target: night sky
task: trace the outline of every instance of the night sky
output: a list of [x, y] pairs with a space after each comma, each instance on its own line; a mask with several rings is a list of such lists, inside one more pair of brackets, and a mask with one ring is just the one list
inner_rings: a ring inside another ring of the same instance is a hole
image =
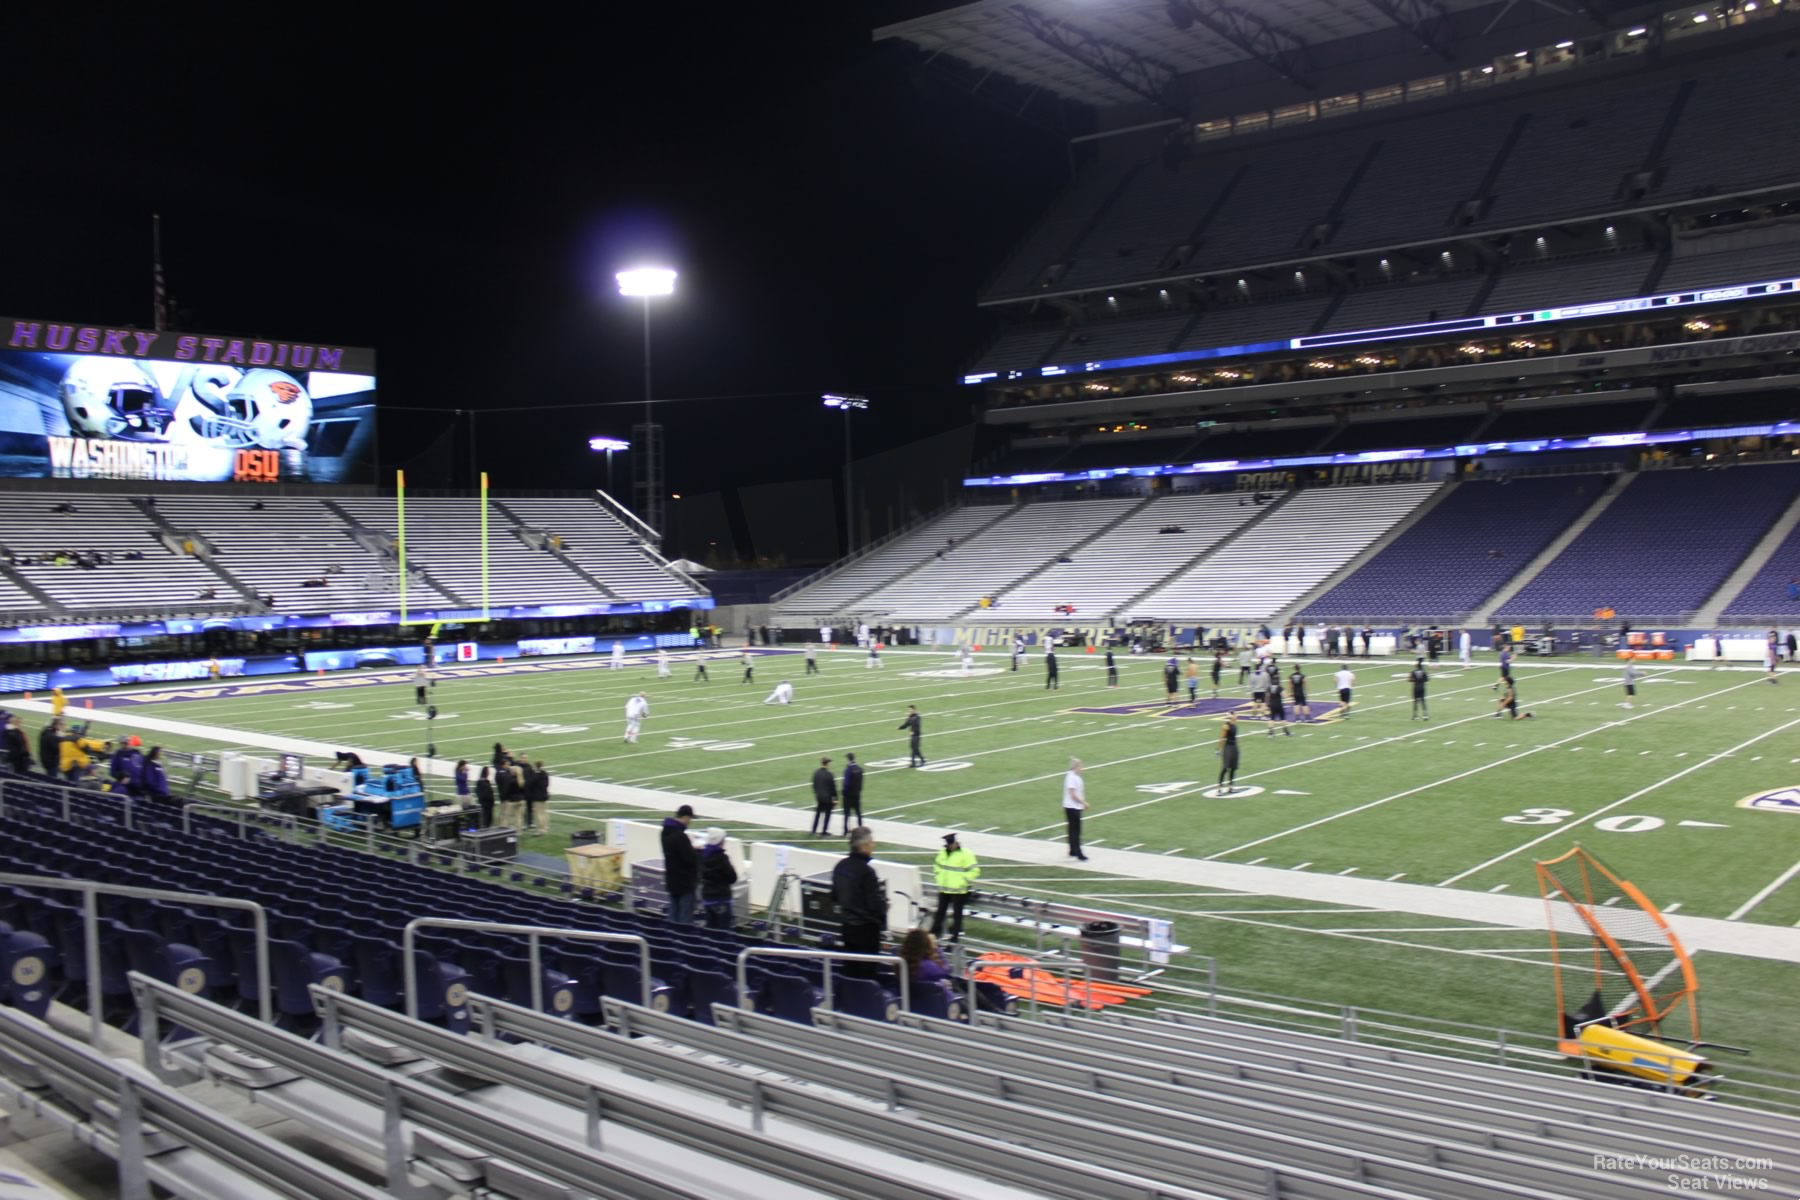
[[[11, 14], [5, 72], [7, 186], [0, 191], [0, 313], [150, 325], [150, 213], [160, 212], [175, 328], [377, 347], [383, 405], [480, 409], [481, 460], [500, 486], [579, 487], [599, 479], [587, 435], [626, 435], [639, 409], [510, 414], [521, 405], [637, 400], [642, 388], [639, 312], [614, 292], [612, 270], [656, 258], [681, 271], [680, 294], [655, 313], [656, 392], [664, 397], [795, 391], [796, 396], [664, 407], [670, 433], [669, 487], [686, 491], [830, 475], [841, 457], [841, 424], [816, 399], [821, 390], [862, 390], [877, 406], [859, 426], [859, 454], [968, 422], [975, 394], [951, 383], [989, 333], [974, 293], [1066, 178], [1061, 141], [920, 77], [920, 58], [899, 45], [871, 43], [871, 29], [947, 5], [888, 2], [599, 6], [508, 25], [491, 6], [282, 7], [280, 22], [247, 7], [73, 10], [49, 5]], [[433, 437], [450, 417], [384, 418], [382, 457], [450, 485], [464, 482], [466, 445]]]

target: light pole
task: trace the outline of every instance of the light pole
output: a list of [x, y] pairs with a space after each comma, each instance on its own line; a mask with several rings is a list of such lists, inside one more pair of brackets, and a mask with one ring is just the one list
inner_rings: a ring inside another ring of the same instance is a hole
[[845, 547], [846, 555], [853, 552], [856, 538], [853, 513], [852, 462], [850, 414], [852, 410], [866, 410], [869, 406], [868, 398], [860, 395], [840, 394], [826, 394], [821, 398], [825, 407], [841, 409], [844, 418], [845, 458]]
[[635, 485], [641, 519], [661, 536], [663, 522], [663, 445], [660, 426], [655, 422], [652, 404], [651, 298], [673, 294], [677, 274], [673, 269], [658, 267], [639, 267], [615, 273], [621, 295], [639, 297], [643, 302], [645, 415], [643, 424], [635, 429], [640, 468]]
[[591, 437], [588, 444], [591, 451], [604, 451], [606, 455], [606, 468], [607, 490], [609, 494], [613, 494], [613, 455], [615, 451], [625, 451], [630, 449], [631, 443], [625, 440], [607, 437]]

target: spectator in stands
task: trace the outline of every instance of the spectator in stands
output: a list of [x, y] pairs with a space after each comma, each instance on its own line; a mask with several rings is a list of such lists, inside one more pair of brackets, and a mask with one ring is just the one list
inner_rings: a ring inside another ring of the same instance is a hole
[[217, 593], [215, 588], [204, 588], [197, 597], [202, 600], [212, 600], [217, 598]]
[[912, 929], [905, 935], [899, 948], [899, 955], [904, 961], [910, 977], [910, 985], [915, 995], [923, 988], [934, 987], [944, 991], [947, 1001], [954, 998], [950, 970], [944, 962], [933, 935], [921, 929]]
[[660, 837], [664, 863], [664, 882], [668, 900], [668, 918], [672, 924], [683, 925], [693, 924], [700, 867], [699, 856], [688, 833], [688, 828], [695, 816], [693, 808], [685, 804], [676, 809], [675, 815], [664, 820]]
[[167, 775], [161, 759], [161, 746], [153, 746], [143, 758], [141, 783], [143, 795], [155, 802], [169, 802], [170, 796]]
[[494, 808], [496, 801], [495, 787], [490, 777], [491, 768], [483, 767], [475, 784], [475, 798], [481, 812], [480, 825], [484, 829], [492, 826], [494, 821]]
[[43, 773], [52, 777], [57, 775], [61, 758], [60, 747], [63, 735], [60, 718], [53, 716], [52, 720], [40, 731], [38, 742], [38, 762]]
[[831, 758], [824, 757], [812, 775], [811, 783], [815, 801], [815, 811], [809, 832], [815, 835], [828, 835], [831, 818], [837, 798], [837, 786], [835, 777], [830, 768]]
[[5, 724], [4, 747], [10, 768], [16, 774], [26, 774], [29, 770], [32, 762], [29, 750], [29, 740], [17, 715], [7, 717]]
[[[849, 853], [834, 866], [832, 887], [833, 899], [840, 918], [840, 939], [844, 950], [851, 953], [879, 954], [887, 917], [887, 905], [880, 878], [871, 866], [875, 841], [872, 830], [860, 825], [851, 832]], [[850, 977], [870, 978], [874, 977], [874, 963], [847, 963], [843, 972]]]
[[733, 889], [739, 877], [726, 849], [726, 831], [717, 827], [706, 830], [704, 847], [699, 858], [699, 890], [704, 924], [710, 929], [729, 930], [733, 923]]

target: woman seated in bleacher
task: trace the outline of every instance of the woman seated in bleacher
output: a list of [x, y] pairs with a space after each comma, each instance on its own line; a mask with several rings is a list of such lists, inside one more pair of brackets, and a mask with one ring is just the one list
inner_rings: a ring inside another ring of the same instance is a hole
[[905, 962], [911, 978], [911, 986], [915, 991], [928, 987], [941, 988], [947, 1000], [954, 998], [951, 972], [943, 960], [934, 936], [926, 930], [914, 928], [905, 935], [899, 949], [899, 955]]

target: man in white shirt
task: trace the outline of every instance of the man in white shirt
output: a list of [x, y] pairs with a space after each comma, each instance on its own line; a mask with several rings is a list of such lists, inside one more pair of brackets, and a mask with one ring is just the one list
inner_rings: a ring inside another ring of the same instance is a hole
[[866, 623], [859, 623], [857, 630], [857, 640], [859, 645], [864, 646], [872, 645], [871, 641], [869, 628]]
[[833, 641], [831, 627], [826, 625], [819, 626], [819, 641], [823, 644], [829, 644]]
[[427, 689], [431, 683], [430, 672], [426, 666], [422, 665], [416, 669], [413, 679], [415, 687], [415, 703], [420, 706], [427, 705]]
[[813, 644], [807, 644], [804, 654], [805, 666], [805, 675], [819, 675], [816, 648]]
[[865, 661], [865, 669], [882, 668], [882, 662], [880, 658], [878, 648], [872, 640], [867, 647], [867, 657]]
[[765, 699], [764, 704], [772, 704], [787, 705], [792, 703], [793, 691], [791, 683], [785, 680], [778, 683], [771, 695]]
[[656, 657], [658, 678], [668, 678], [672, 675], [667, 653], [665, 649], [659, 648]]
[[961, 651], [960, 658], [962, 674], [967, 675], [971, 673], [974, 667], [974, 658], [972, 649], [968, 647], [964, 647]]
[[1459, 652], [1461, 664], [1465, 669], [1470, 667], [1472, 662], [1472, 638], [1469, 630], [1465, 629], [1459, 633]]
[[614, 641], [612, 649], [610, 669], [620, 669], [624, 667], [625, 661], [625, 650], [622, 641]]
[[643, 718], [649, 714], [649, 706], [645, 693], [639, 692], [628, 699], [625, 706], [626, 723], [624, 741], [633, 744], [638, 742]]
[[1352, 695], [1355, 679], [1354, 673], [1345, 665], [1341, 664], [1339, 668], [1335, 673], [1334, 680], [1337, 689], [1343, 716], [1347, 719], [1350, 714]]
[[1081, 850], [1081, 833], [1082, 815], [1087, 807], [1082, 761], [1078, 758], [1071, 758], [1063, 783], [1063, 807], [1066, 821], [1070, 856], [1082, 861], [1087, 861], [1087, 857]]

